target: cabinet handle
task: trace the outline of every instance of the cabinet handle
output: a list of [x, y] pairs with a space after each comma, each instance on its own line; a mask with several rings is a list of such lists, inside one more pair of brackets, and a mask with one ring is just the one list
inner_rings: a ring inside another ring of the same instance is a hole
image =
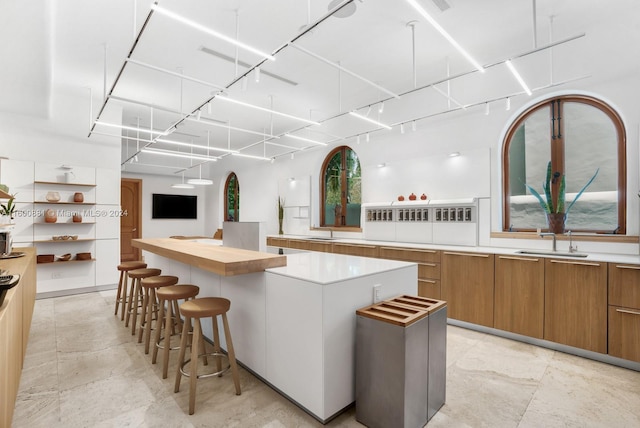
[[333, 245], [338, 246], [342, 246], [349, 247], [347, 246], [358, 248], [363, 248], [374, 249], [377, 247], [373, 245], [351, 244], [334, 243]]
[[577, 262], [572, 261], [556, 260], [550, 260], [551, 263], [568, 264], [577, 265], [590, 266], [599, 267], [600, 263]]
[[636, 315], [640, 315], [640, 312], [633, 311], [629, 310], [621, 309], [616, 309], [617, 312], [629, 314]]
[[616, 268], [625, 269], [640, 270], [640, 266], [635, 266], [621, 265], [617, 265], [615, 266]]
[[513, 260], [526, 261], [533, 262], [537, 262], [540, 260], [537, 258], [526, 258], [522, 257], [504, 256], [500, 256], [497, 258], [502, 259]]
[[425, 282], [433, 284], [437, 283], [436, 282], [435, 280], [423, 279], [418, 279], [419, 282]]
[[444, 254], [448, 255], [463, 256], [478, 257], [485, 258], [489, 258], [489, 255], [485, 254], [478, 254], [466, 253], [448, 252], [444, 252]]
[[432, 267], [436, 267], [437, 265], [434, 263], [417, 263], [420, 265]]
[[381, 249], [388, 250], [393, 250], [408, 251], [417, 252], [430, 253], [432, 254], [437, 252], [438, 251], [434, 250], [421, 249], [411, 248], [391, 247], [380, 247]]

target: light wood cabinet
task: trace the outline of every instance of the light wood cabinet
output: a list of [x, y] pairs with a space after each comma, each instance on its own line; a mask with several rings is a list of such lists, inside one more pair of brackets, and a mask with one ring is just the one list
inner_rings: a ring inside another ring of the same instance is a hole
[[601, 353], [607, 353], [607, 263], [575, 261], [556, 259], [546, 259], [545, 264], [545, 314], [544, 339], [563, 344]]
[[541, 339], [543, 338], [544, 316], [544, 260], [538, 258], [517, 256], [497, 255], [495, 259], [495, 284], [494, 307], [494, 328]]
[[334, 242], [333, 245], [333, 253], [340, 254], [361, 256], [364, 257], [378, 257], [378, 247], [374, 245], [356, 244], [349, 244]]
[[286, 238], [272, 237], [267, 237], [267, 246], [270, 246], [284, 248], [288, 248], [289, 243], [287, 242], [290, 241]]
[[288, 248], [304, 250], [320, 252], [331, 252], [332, 248], [332, 245], [330, 241], [299, 240], [297, 239], [289, 239], [289, 244]]
[[608, 321], [608, 351], [610, 355], [634, 361], [640, 362], [640, 265], [618, 264], [610, 263], [608, 274], [608, 296], [609, 300]]
[[447, 301], [448, 307], [448, 317], [459, 320], [489, 327], [493, 327], [494, 307], [494, 254], [468, 253], [442, 251], [442, 267], [441, 291], [442, 299]]
[[379, 248], [379, 257], [381, 258], [405, 261], [418, 263], [418, 296], [436, 299], [441, 299], [440, 266], [441, 252], [437, 250], [425, 249], [413, 249], [397, 247], [389, 247], [383, 246]]

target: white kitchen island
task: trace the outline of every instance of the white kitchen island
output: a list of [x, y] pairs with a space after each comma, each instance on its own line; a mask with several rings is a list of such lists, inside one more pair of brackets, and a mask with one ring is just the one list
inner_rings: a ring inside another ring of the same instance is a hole
[[[269, 268], [261, 272], [225, 276], [191, 265], [186, 257], [180, 261], [153, 253], [153, 249], [146, 248], [144, 255], [149, 266], [161, 268], [164, 274], [179, 276], [181, 283], [193, 283], [201, 288], [199, 297], [220, 296], [230, 299], [231, 307], [228, 316], [237, 359], [242, 364], [322, 422], [326, 422], [355, 401], [355, 343], [356, 309], [372, 304], [375, 292], [379, 301], [403, 294], [417, 294], [417, 265], [413, 263], [316, 252], [304, 252], [287, 255], [286, 266]], [[211, 338], [211, 328], [206, 322], [203, 327], [206, 337]], [[208, 245], [194, 242], [193, 246]]]

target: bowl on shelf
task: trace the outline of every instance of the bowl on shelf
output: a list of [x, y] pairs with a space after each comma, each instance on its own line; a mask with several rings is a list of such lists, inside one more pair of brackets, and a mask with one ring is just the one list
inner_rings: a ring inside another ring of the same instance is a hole
[[58, 256], [55, 258], [59, 261], [67, 261], [71, 259], [71, 254], [69, 253]]
[[54, 262], [54, 260], [55, 256], [52, 254], [43, 254], [41, 255], [37, 255], [37, 263], [49, 263]]
[[61, 197], [59, 193], [60, 192], [50, 191], [46, 194], [45, 199], [49, 202], [59, 202], [61, 198]]
[[81, 253], [77, 253], [76, 256], [76, 260], [91, 260], [92, 256], [90, 252], [83, 252]]

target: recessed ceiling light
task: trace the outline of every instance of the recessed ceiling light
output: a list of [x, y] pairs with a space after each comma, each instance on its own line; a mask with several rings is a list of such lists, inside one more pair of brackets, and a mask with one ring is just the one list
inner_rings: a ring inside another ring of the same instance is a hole
[[460, 152], [459, 152], [455, 151], [457, 152], [452, 152], [447, 156], [452, 157], [456, 157], [460, 156]]

